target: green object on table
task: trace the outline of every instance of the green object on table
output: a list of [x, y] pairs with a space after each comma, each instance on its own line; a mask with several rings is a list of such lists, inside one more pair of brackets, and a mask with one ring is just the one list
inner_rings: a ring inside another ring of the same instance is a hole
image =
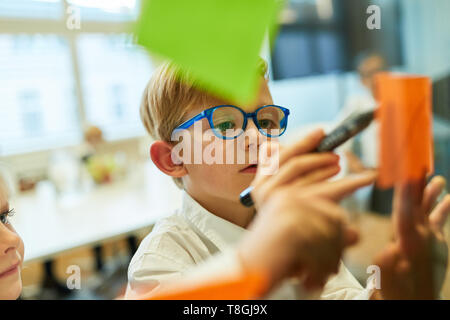
[[89, 172], [95, 182], [99, 184], [108, 182], [112, 182], [111, 181], [113, 175], [117, 169], [117, 165], [115, 160], [112, 155], [92, 155], [88, 160], [86, 164], [88, 172]]
[[280, 7], [280, 0], [143, 0], [140, 17], [136, 26], [137, 43], [143, 46], [153, 53], [169, 59], [182, 69], [188, 71], [198, 85], [218, 96], [238, 103], [247, 103], [254, 99], [258, 90], [259, 83], [257, 65], [264, 38], [266, 32], [273, 32], [278, 11]]

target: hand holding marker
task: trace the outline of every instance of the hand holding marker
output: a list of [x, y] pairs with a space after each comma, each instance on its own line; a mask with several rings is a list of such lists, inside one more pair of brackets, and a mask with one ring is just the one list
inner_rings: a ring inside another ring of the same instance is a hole
[[[371, 110], [363, 113], [359, 113], [348, 118], [341, 124], [330, 133], [326, 136], [325, 136], [316, 149], [315, 152], [328, 152], [333, 150], [368, 127], [374, 118], [375, 111]], [[240, 194], [240, 201], [244, 206], [249, 207], [254, 205], [253, 199], [251, 197], [251, 191], [253, 190], [253, 186], [251, 186], [246, 189]]]

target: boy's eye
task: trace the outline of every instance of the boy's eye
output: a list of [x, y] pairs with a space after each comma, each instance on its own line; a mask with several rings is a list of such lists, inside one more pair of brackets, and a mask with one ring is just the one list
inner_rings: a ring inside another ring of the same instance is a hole
[[227, 130], [236, 128], [235, 127], [235, 123], [232, 121], [226, 121], [215, 125], [215, 128], [221, 131], [225, 132]]
[[258, 120], [259, 126], [263, 129], [270, 129], [276, 128], [280, 127], [276, 125], [274, 121], [267, 119], [260, 119], [262, 120]]

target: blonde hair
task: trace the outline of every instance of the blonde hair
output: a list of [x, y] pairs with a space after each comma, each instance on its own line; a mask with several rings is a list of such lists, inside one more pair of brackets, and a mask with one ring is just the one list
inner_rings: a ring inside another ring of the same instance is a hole
[[[155, 71], [145, 89], [142, 97], [140, 109], [140, 116], [145, 128], [153, 139], [172, 143], [171, 136], [174, 129], [183, 122], [185, 115], [193, 108], [207, 104], [218, 99], [200, 87], [192, 78], [188, 72], [182, 71], [170, 62], [166, 62], [159, 66]], [[267, 77], [267, 64], [261, 57], [258, 62], [258, 69], [261, 75]], [[173, 178], [178, 187], [183, 188], [182, 182], [180, 178]]]

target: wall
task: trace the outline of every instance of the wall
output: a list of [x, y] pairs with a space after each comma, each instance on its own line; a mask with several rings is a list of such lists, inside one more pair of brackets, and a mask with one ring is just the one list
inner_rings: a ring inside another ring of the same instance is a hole
[[402, 13], [403, 39], [403, 47], [405, 54], [405, 63], [406, 69], [410, 72], [425, 74], [434, 78], [438, 78], [442, 75], [450, 72], [450, 1], [446, 0], [400, 0]]

